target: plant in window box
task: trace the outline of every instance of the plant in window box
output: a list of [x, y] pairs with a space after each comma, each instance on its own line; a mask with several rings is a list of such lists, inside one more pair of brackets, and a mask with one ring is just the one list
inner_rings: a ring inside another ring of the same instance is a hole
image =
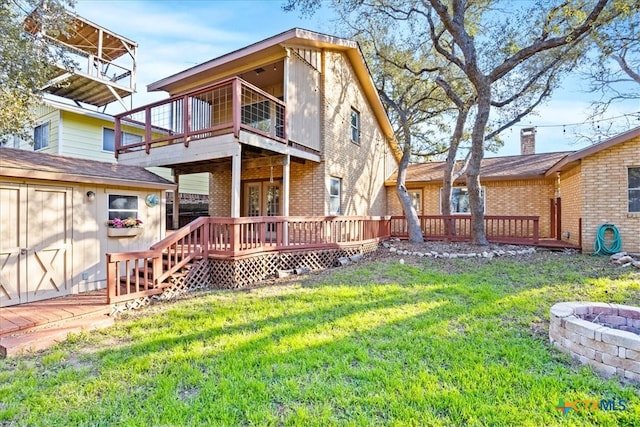
[[115, 237], [132, 237], [138, 234], [143, 224], [142, 220], [130, 217], [125, 219], [115, 218], [106, 222], [108, 227], [107, 232], [108, 236]]

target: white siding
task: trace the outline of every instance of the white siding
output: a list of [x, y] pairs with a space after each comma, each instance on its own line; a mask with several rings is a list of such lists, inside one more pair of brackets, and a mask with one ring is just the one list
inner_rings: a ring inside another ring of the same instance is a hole
[[321, 98], [320, 75], [320, 52], [308, 50], [292, 49], [288, 62], [288, 77], [286, 98], [289, 132], [289, 139], [294, 142], [320, 151], [320, 106]]

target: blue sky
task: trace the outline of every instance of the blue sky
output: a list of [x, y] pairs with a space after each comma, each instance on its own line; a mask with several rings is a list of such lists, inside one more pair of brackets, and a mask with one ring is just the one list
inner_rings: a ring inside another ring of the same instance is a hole
[[[80, 15], [104, 27], [138, 43], [138, 90], [133, 99], [134, 106], [142, 105], [167, 97], [164, 93], [146, 94], [146, 85], [185, 69], [295, 27], [331, 34], [335, 33], [332, 13], [328, 10], [322, 10], [309, 18], [302, 18], [298, 12], [285, 13], [282, 9], [283, 0], [184, 0], [180, 1], [148, 0], [77, 0], [75, 11]], [[521, 127], [536, 126], [536, 152], [548, 152], [574, 150], [585, 147], [588, 143], [575, 144], [575, 133], [589, 133], [590, 125], [564, 126], [584, 122], [592, 95], [582, 92], [580, 77], [566, 80], [562, 90], [556, 92], [551, 101], [539, 109], [538, 115], [525, 118], [522, 122], [502, 134], [505, 144], [497, 155], [507, 155], [520, 154], [519, 134]], [[640, 112], [640, 102], [630, 102], [612, 109], [606, 118]], [[640, 120], [633, 119], [632, 126], [640, 126]], [[607, 121], [600, 123], [603, 129], [608, 125]], [[614, 122], [623, 123], [622, 117]]]

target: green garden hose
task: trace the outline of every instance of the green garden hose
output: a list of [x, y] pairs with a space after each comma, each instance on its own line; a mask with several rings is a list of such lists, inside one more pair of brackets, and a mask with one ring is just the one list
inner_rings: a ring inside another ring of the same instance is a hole
[[[611, 255], [620, 252], [622, 245], [622, 241], [618, 230], [616, 226], [612, 224], [602, 224], [598, 229], [594, 244], [594, 255], [600, 254], [605, 255]], [[613, 239], [609, 240], [605, 238], [606, 233], [609, 229], [613, 235]]]

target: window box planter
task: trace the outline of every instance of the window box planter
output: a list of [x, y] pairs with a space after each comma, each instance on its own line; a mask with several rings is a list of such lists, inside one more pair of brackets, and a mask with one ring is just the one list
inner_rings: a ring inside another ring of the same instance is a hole
[[109, 227], [111, 228], [107, 228], [107, 235], [110, 237], [133, 237], [141, 233], [142, 229], [138, 227], [124, 228], [113, 228]]

